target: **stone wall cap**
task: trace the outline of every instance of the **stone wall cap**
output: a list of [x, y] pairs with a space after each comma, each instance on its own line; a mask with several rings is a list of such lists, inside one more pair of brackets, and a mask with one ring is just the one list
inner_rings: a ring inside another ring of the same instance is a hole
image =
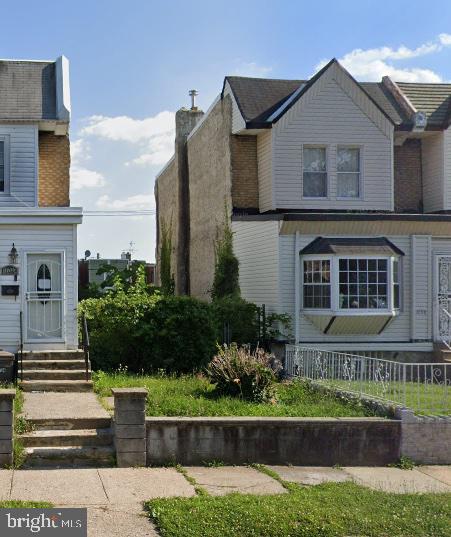
[[146, 423], [157, 423], [185, 424], [189, 423], [206, 424], [212, 423], [220, 425], [229, 424], [243, 424], [258, 425], [262, 424], [285, 425], [287, 426], [299, 424], [314, 423], [333, 423], [337, 424], [346, 422], [363, 424], [374, 423], [393, 423], [400, 424], [399, 420], [393, 420], [384, 418], [370, 417], [351, 418], [317, 417], [289, 417], [233, 416], [199, 417], [182, 417], [146, 416]]
[[0, 400], [3, 399], [11, 399], [15, 398], [16, 394], [16, 390], [14, 389], [0, 389]]
[[8, 352], [4, 351], [0, 351], [0, 360], [3, 359], [9, 359], [7, 360], [13, 359], [13, 361], [15, 357], [13, 353]]
[[111, 389], [112, 393], [115, 397], [146, 397], [149, 391], [145, 388], [141, 388], [135, 387], [137, 388], [113, 388]]

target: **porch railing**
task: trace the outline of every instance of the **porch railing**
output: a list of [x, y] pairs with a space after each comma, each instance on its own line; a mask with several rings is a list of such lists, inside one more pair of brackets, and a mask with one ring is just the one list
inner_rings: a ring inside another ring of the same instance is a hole
[[419, 414], [451, 415], [451, 363], [404, 363], [328, 350], [323, 350], [288, 344], [286, 348], [285, 369], [287, 376], [304, 378], [343, 390], [410, 408]]

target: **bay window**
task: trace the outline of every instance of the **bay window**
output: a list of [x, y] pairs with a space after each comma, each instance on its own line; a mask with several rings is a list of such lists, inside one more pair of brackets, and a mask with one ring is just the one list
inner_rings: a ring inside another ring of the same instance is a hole
[[303, 151], [303, 196], [307, 198], [324, 198], [328, 196], [327, 175], [327, 162], [326, 147], [312, 147], [304, 146]]
[[335, 315], [346, 315], [353, 311], [368, 314], [393, 312], [400, 308], [401, 285], [400, 278], [400, 260], [398, 256], [369, 256], [365, 257], [352, 255], [322, 256], [315, 258], [311, 255], [302, 257], [301, 269], [303, 273], [301, 277], [303, 301], [303, 308], [307, 310], [326, 310], [333, 311]]

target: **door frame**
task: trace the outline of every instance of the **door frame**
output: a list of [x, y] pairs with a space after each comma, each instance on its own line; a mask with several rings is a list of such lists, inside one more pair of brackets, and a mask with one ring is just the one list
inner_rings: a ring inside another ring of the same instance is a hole
[[[51, 343], [64, 343], [66, 339], [67, 297], [66, 296], [66, 251], [62, 249], [25, 248], [20, 251], [21, 265], [21, 282], [22, 286], [21, 301], [21, 306], [24, 321], [23, 326], [23, 339], [24, 343], [38, 343], [42, 344]], [[45, 255], [52, 254], [60, 255], [61, 259], [61, 291], [62, 297], [61, 301], [62, 307], [62, 323], [61, 338], [35, 339], [27, 337], [28, 317], [28, 312], [26, 296], [28, 283], [28, 255]]]

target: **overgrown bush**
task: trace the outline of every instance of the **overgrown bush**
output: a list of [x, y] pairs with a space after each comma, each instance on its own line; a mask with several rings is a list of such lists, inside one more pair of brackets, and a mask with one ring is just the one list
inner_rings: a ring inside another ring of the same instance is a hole
[[159, 293], [149, 295], [145, 281], [144, 272], [140, 270], [135, 284], [126, 291], [120, 281], [115, 282], [115, 291], [96, 299], [88, 299], [79, 304], [80, 313], [86, 316], [90, 333], [91, 357], [94, 369], [113, 370], [125, 364], [131, 372], [153, 372], [162, 368], [168, 372], [189, 372], [203, 368], [211, 359], [214, 353], [216, 338], [214, 325], [209, 314], [209, 308], [207, 304], [193, 298], [185, 297], [163, 296]]
[[232, 341], [238, 345], [247, 344], [256, 344], [258, 340], [259, 336], [258, 307], [254, 304], [247, 301], [239, 297], [231, 297], [227, 297], [215, 300], [211, 303], [210, 308], [217, 335], [217, 341], [228, 343]]
[[234, 345], [219, 347], [218, 352], [208, 366], [207, 373], [211, 381], [216, 384], [216, 390], [222, 395], [237, 397], [255, 402], [267, 402], [275, 399], [275, 388], [276, 374], [280, 367], [274, 356], [259, 348], [252, 352], [245, 348]]
[[229, 223], [228, 211], [225, 207], [225, 219], [223, 229], [218, 229], [217, 234], [217, 238], [215, 242], [215, 267], [213, 283], [211, 292], [212, 301], [226, 297], [240, 297], [239, 276], [239, 262], [233, 251], [233, 233]]

